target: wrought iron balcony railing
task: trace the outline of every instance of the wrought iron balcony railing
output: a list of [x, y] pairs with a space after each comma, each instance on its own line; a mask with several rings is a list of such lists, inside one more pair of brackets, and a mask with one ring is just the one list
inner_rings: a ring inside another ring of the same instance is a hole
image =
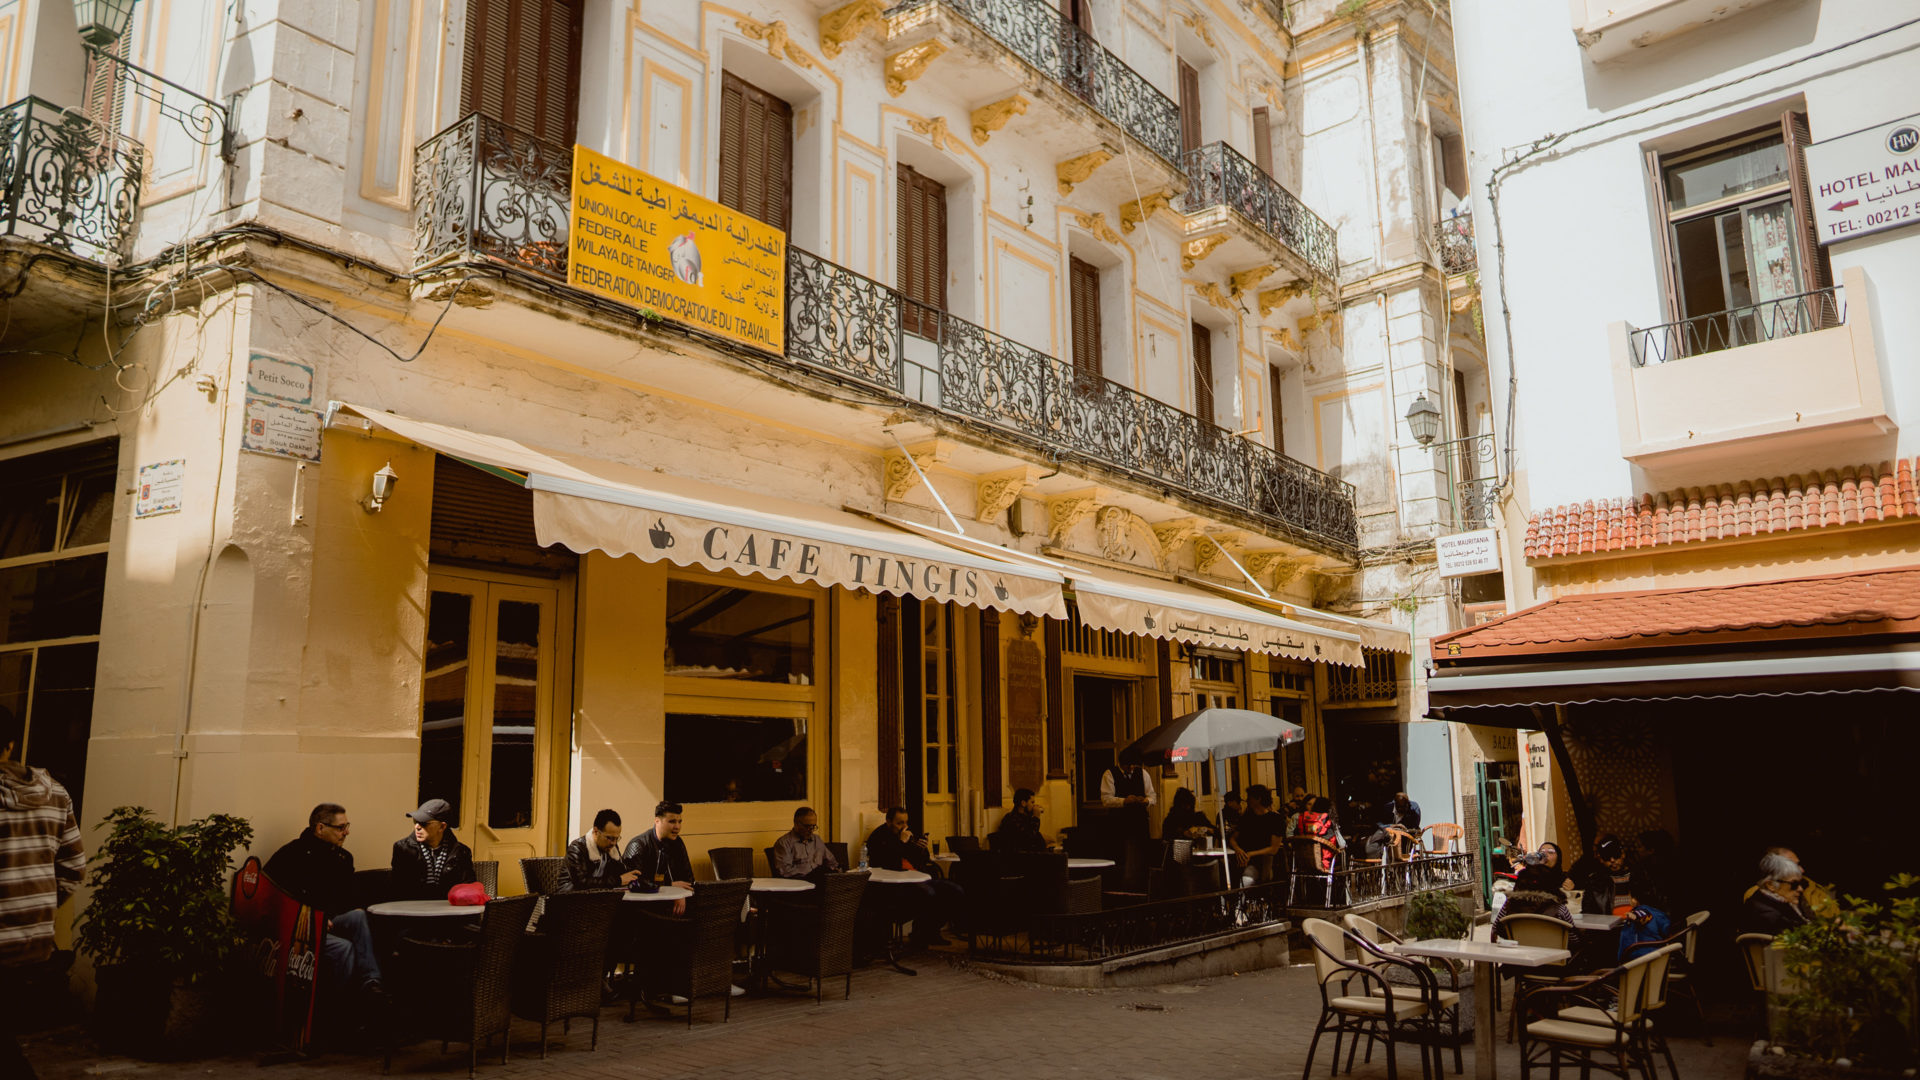
[[1058, 5], [1047, 0], [906, 0], [887, 9], [888, 19], [935, 4], [942, 5], [994, 39], [1047, 78], [1063, 87], [1167, 162], [1177, 168], [1180, 157], [1180, 119], [1177, 105], [1142, 76], [1073, 24], [1061, 18]]
[[[785, 360], [792, 365], [937, 409], [1056, 456], [1071, 455], [1270, 523], [1281, 533], [1351, 551], [1358, 543], [1354, 488], [1349, 484], [1160, 401], [943, 312], [916, 308], [896, 290], [789, 245]], [[566, 280], [571, 152], [476, 115], [435, 136], [417, 150], [415, 168], [416, 268], [485, 261], [539, 276], [560, 287]]]
[[1436, 222], [1433, 227], [1434, 256], [1445, 274], [1452, 275], [1472, 272], [1477, 264], [1472, 216], [1465, 213]]
[[1306, 261], [1317, 272], [1330, 281], [1338, 276], [1336, 230], [1264, 171], [1224, 142], [1214, 142], [1187, 152], [1180, 161], [1191, 185], [1181, 197], [1182, 210], [1190, 214], [1220, 206], [1231, 208]]
[[4, 233], [70, 252], [91, 262], [116, 266], [129, 255], [143, 178], [144, 152], [141, 146], [81, 115], [29, 96], [0, 110], [0, 182], [5, 183]]
[[1841, 286], [1837, 285], [1763, 302], [1629, 332], [1634, 366], [1645, 366], [1841, 326], [1846, 322], [1846, 305]]

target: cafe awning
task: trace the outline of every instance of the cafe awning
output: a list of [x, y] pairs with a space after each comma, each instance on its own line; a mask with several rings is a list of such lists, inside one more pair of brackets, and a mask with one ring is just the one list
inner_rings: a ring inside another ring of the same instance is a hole
[[581, 554], [590, 551], [783, 580], [899, 595], [1064, 619], [1063, 575], [1044, 567], [1015, 564], [951, 546], [846, 512], [527, 445], [511, 439], [337, 402], [330, 404], [328, 425], [375, 427], [533, 490], [535, 536], [542, 545], [559, 544]]
[[1293, 659], [1353, 666], [1362, 665], [1361, 637], [1355, 633], [1306, 624], [1189, 586], [1115, 571], [1096, 571], [1074, 566], [1068, 570], [1080, 619], [1087, 626], [1217, 648], [1261, 652]]
[[1412, 636], [1408, 629], [1384, 623], [1310, 607], [1275, 597], [1264, 597], [1256, 593], [1221, 583], [1182, 575], [1182, 581], [1254, 607], [1270, 610], [1295, 621], [1359, 635], [1363, 648], [1412, 654]]

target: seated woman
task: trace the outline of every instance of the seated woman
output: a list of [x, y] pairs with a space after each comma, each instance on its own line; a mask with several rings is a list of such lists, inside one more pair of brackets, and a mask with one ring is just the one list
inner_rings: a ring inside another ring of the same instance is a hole
[[[1511, 916], [1521, 914], [1544, 915], [1572, 924], [1573, 917], [1561, 888], [1561, 877], [1558, 870], [1540, 863], [1523, 868], [1493, 924], [1494, 938], [1511, 937], [1503, 923]], [[1578, 953], [1580, 932], [1576, 929], [1569, 932], [1568, 950]]]
[[1161, 839], [1168, 842], [1181, 839], [1201, 841], [1214, 832], [1213, 826], [1205, 814], [1197, 810], [1197, 799], [1193, 792], [1185, 787], [1179, 787], [1171, 800], [1171, 807], [1163, 820]]
[[[1335, 848], [1342, 846], [1333, 812], [1331, 800], [1323, 796], [1314, 798], [1307, 809], [1298, 816], [1294, 835], [1318, 838], [1327, 842]], [[1318, 853], [1321, 871], [1331, 870], [1335, 851], [1329, 848], [1319, 848]]]

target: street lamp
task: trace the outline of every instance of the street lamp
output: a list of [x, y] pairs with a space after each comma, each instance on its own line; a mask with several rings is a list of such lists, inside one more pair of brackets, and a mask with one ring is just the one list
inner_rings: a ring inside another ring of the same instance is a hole
[[1421, 446], [1430, 446], [1439, 435], [1441, 423], [1441, 411], [1436, 405], [1427, 399], [1424, 393], [1420, 393], [1408, 409], [1405, 418], [1414, 437]]
[[137, 0], [74, 0], [75, 13], [80, 35], [87, 44], [103, 49], [111, 48], [129, 28]]

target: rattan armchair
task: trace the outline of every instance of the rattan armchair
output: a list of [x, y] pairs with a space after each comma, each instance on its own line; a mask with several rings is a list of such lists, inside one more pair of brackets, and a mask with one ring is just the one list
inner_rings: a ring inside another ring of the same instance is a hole
[[1007, 864], [1023, 879], [1027, 912], [1039, 915], [1075, 915], [1096, 913], [1102, 910], [1100, 880], [1096, 878], [1072, 878], [1069, 873], [1067, 855], [1063, 853], [1041, 852], [1006, 853]]
[[[719, 996], [726, 1000], [725, 1018], [729, 1018], [736, 937], [751, 882], [745, 879], [695, 883], [683, 917], [665, 913], [671, 909], [659, 904], [642, 904], [642, 977], [638, 982], [647, 989], [684, 998], [687, 1010], [687, 1025], [691, 1028], [694, 1005], [703, 997]], [[634, 1014], [630, 1003], [629, 1018]]]
[[950, 835], [946, 838], [947, 850], [951, 853], [963, 856], [983, 850], [981, 842], [977, 837], [970, 835]]
[[[474, 1075], [482, 1040], [490, 1047], [493, 1036], [502, 1036], [502, 1064], [508, 1060], [510, 1049], [510, 986], [516, 947], [532, 914], [537, 897], [526, 895], [489, 901], [482, 910], [479, 930], [470, 941], [446, 942], [405, 939], [401, 942], [402, 970], [412, 973], [395, 997], [402, 1000], [434, 1003], [416, 1015], [418, 1038], [438, 1038], [443, 1042], [466, 1042], [469, 1048], [469, 1077]], [[382, 1072], [390, 1068], [395, 1045], [388, 1045]]]
[[1643, 954], [1603, 973], [1544, 984], [1518, 983], [1514, 1009], [1520, 1031], [1522, 1080], [1527, 1080], [1533, 1067], [1544, 1064], [1557, 1076], [1562, 1064], [1579, 1066], [1582, 1077], [1597, 1069], [1630, 1080], [1635, 1069], [1651, 1077], [1653, 1073], [1645, 1042], [1645, 1009], [1649, 980], [1660, 976], [1666, 959], [1681, 948], [1675, 945]]
[[592, 1049], [597, 1049], [598, 1022], [608, 942], [623, 893], [614, 889], [563, 893], [546, 899], [538, 931], [525, 933], [519, 942], [514, 969], [512, 1009], [515, 1016], [541, 1024], [541, 1057], [548, 1056], [547, 1028], [555, 1020], [567, 1025], [573, 1017], [593, 1019]]
[[751, 847], [721, 847], [709, 849], [708, 853], [716, 881], [751, 878], [753, 874], [752, 851]]
[[[1334, 1032], [1333, 1065], [1337, 1072], [1343, 1038], [1376, 1040], [1385, 1043], [1388, 1080], [1397, 1080], [1396, 1043], [1412, 1040], [1420, 1043], [1423, 1078], [1436, 1072], [1438, 1049], [1433, 1018], [1437, 1003], [1437, 983], [1427, 966], [1381, 952], [1358, 935], [1348, 934], [1327, 920], [1310, 918], [1301, 923], [1312, 949], [1323, 1004], [1303, 1071], [1303, 1080], [1309, 1077], [1320, 1037], [1327, 1032]], [[1391, 968], [1404, 972], [1405, 984], [1389, 981], [1385, 973]], [[1348, 960], [1345, 952], [1350, 941], [1360, 953], [1362, 963]]]
[[774, 893], [767, 905], [778, 916], [768, 942], [770, 969], [806, 975], [813, 983], [817, 1002], [823, 999], [825, 979], [836, 977], [846, 978], [844, 997], [850, 997], [858, 912], [870, 875], [865, 870], [825, 875], [814, 893], [800, 894], [812, 902], [800, 902]]
[[964, 902], [963, 923], [971, 945], [983, 937], [998, 940], [1018, 926], [1024, 881], [1009, 865], [1007, 853], [985, 849], [966, 855], [951, 867], [949, 877], [962, 887]]
[[1303, 901], [1306, 894], [1301, 887], [1302, 879], [1320, 884], [1320, 899], [1317, 907], [1340, 907], [1340, 901], [1335, 898], [1336, 884], [1333, 868], [1337, 863], [1339, 849], [1335, 844], [1321, 837], [1302, 835], [1287, 838], [1289, 894], [1293, 906], [1306, 906]]
[[528, 892], [542, 895], [550, 895], [567, 891], [571, 885], [567, 875], [565, 857], [521, 858], [520, 865]]

